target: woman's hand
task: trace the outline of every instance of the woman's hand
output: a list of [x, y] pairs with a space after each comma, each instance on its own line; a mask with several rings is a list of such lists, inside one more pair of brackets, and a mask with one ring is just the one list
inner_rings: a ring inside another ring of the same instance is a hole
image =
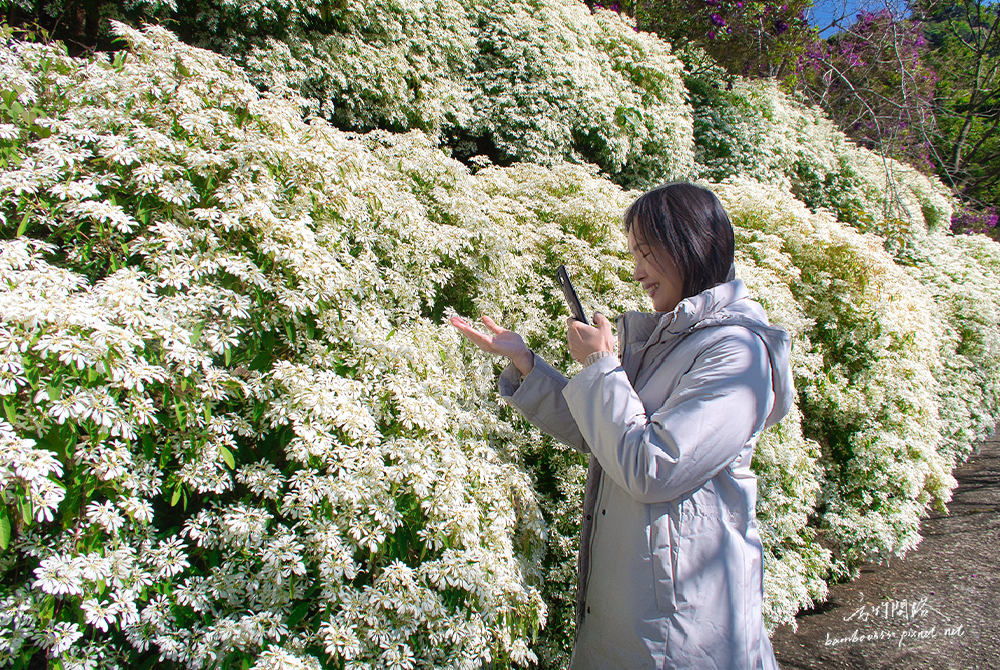
[[614, 338], [610, 321], [602, 313], [598, 312], [594, 314], [594, 326], [590, 326], [571, 317], [567, 320], [567, 339], [571, 356], [579, 363], [584, 363], [589, 355], [598, 351], [614, 351]]
[[504, 356], [511, 360], [521, 373], [526, 377], [534, 367], [534, 354], [528, 349], [520, 335], [512, 331], [501, 328], [489, 317], [484, 315], [481, 320], [494, 335], [484, 334], [474, 329], [467, 321], [456, 316], [451, 317], [450, 322], [459, 332], [483, 351]]

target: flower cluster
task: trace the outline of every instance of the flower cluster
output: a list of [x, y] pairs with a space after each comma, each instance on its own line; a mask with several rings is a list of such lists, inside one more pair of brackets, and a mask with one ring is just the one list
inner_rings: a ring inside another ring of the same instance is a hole
[[[11, 118], [8, 146], [17, 157], [0, 172], [5, 221], [23, 221], [26, 234], [0, 244], [0, 341], [6, 421], [1, 424], [4, 519], [14, 519], [3, 569], [1, 664], [44, 654], [68, 667], [129, 666], [155, 656], [195, 668], [247, 659], [263, 668], [289, 658], [314, 667], [320, 660], [358, 667], [474, 667], [493, 661], [528, 663], [534, 656], [527, 643], [546, 615], [538, 578], [545, 531], [528, 474], [491, 443], [498, 414], [480, 409], [464, 384], [469, 375], [484, 377], [451, 330], [428, 318], [477, 244], [495, 245], [468, 228], [441, 225], [431, 217], [477, 217], [473, 193], [431, 211], [412, 186], [440, 152], [421, 137], [351, 139], [320, 122], [303, 123], [296, 101], [259, 95], [228, 60], [183, 45], [162, 29], [115, 27], [132, 52], [115, 60], [74, 61], [51, 47], [16, 42], [2, 52], [4, 81], [25, 82], [18, 99], [43, 111], [37, 119]], [[457, 163], [439, 161], [457, 180], [470, 177]]]
[[[227, 45], [225, 52], [244, 65], [255, 83], [273, 90], [288, 87], [303, 95], [315, 111], [346, 130], [422, 129], [464, 161], [483, 154], [499, 165], [522, 160], [546, 165], [563, 160], [594, 163], [621, 185], [647, 187], [668, 179], [688, 177], [691, 163], [690, 124], [678, 62], [667, 45], [645, 33], [638, 33], [614, 11], [601, 10], [594, 16], [577, 0], [545, 0], [533, 3], [499, 3], [482, 0], [376, 0], [334, 8], [316, 0], [258, 0], [252, 3], [220, 3], [212, 35], [201, 25], [190, 27], [206, 43]], [[276, 34], [261, 24], [261, 16], [283, 15], [286, 28]]]

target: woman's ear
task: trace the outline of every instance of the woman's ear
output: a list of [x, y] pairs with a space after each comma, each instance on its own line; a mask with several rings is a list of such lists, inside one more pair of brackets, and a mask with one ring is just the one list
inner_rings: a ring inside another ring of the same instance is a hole
[[726, 282], [731, 282], [736, 278], [735, 267], [735, 262], [730, 267], [726, 277]]

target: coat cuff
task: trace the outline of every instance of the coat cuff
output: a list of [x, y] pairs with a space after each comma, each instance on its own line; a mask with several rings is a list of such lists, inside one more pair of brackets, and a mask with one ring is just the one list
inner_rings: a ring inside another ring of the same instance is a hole
[[588, 367], [600, 360], [608, 356], [614, 356], [612, 351], [603, 350], [591, 353], [586, 359], [584, 363], [584, 367]]

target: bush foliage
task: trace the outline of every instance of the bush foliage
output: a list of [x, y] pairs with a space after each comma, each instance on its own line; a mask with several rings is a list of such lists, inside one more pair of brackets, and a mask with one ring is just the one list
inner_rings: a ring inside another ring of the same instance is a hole
[[[302, 16], [305, 23], [342, 21], [338, 38], [354, 52], [323, 48], [323, 66], [305, 68], [274, 37], [264, 60], [244, 52], [249, 70], [228, 57], [184, 44], [163, 28], [113, 25], [126, 47], [114, 55], [71, 58], [59, 47], [7, 38], [0, 52], [0, 397], [0, 493], [0, 664], [21, 667], [47, 656], [54, 667], [453, 667], [564, 666], [571, 646], [577, 522], [586, 460], [541, 435], [498, 401], [496, 367], [445, 324], [449, 314], [492, 315], [569, 375], [579, 368], [564, 351], [564, 307], [553, 269], [565, 262], [589, 310], [647, 309], [648, 300], [633, 280], [619, 215], [638, 192], [625, 189], [677, 175], [703, 179], [724, 201], [737, 229], [737, 270], [773, 318], [791, 331], [799, 407], [760, 440], [754, 463], [760, 482], [760, 525], [766, 548], [765, 608], [769, 625], [790, 622], [798, 609], [825, 596], [826, 581], [916, 546], [921, 514], [950, 498], [952, 467], [997, 418], [1000, 255], [991, 241], [948, 233], [952, 205], [942, 185], [852, 144], [818, 113], [764, 83], [719, 77], [708, 59], [681, 66], [666, 46], [605, 11], [594, 16], [563, 0], [489, 6], [457, 3], [371, 3]], [[509, 96], [508, 116], [479, 116], [523, 145], [498, 164], [485, 155], [461, 163], [440, 148], [451, 127], [406, 86], [381, 101], [364, 97], [372, 76], [351, 68], [381, 68], [383, 80], [406, 81], [420, 52], [426, 86]], [[485, 32], [504, 35], [489, 67], [433, 57], [415, 36], [451, 29], [463, 25], [480, 49]], [[611, 108], [623, 80], [648, 134], [625, 132]], [[617, 158], [605, 163], [572, 147], [583, 118]], [[330, 123], [323, 98], [381, 120], [347, 131]], [[375, 25], [393, 32], [401, 60], [366, 53]], [[301, 70], [348, 82], [325, 97], [287, 73]], [[541, 59], [515, 56], [569, 28]], [[472, 20], [500, 10], [512, 13], [505, 22]], [[554, 92], [546, 111], [533, 107], [544, 90]], [[224, 17], [235, 3], [205, 4]]]

